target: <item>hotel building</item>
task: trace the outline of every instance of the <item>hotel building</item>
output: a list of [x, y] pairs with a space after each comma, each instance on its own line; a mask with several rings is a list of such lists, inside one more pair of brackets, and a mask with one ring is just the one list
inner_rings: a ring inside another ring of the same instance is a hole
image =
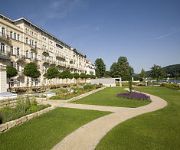
[[[33, 24], [25, 18], [22, 18], [15, 20], [10, 19], [0, 14], [0, 92], [5, 91], [2, 89], [6, 89], [7, 84], [7, 80], [5, 74], [5, 66], [10, 65], [14, 66], [18, 70], [18, 75], [12, 79], [11, 84], [16, 87], [20, 87], [34, 85], [47, 85], [48, 83], [47, 79], [43, 76], [47, 70], [51, 66], [57, 66], [60, 72], [67, 69], [72, 72], [92, 74], [95, 74], [95, 68], [93, 64], [88, 60], [87, 61], [86, 55], [84, 55], [74, 48], [62, 41], [57, 38], [43, 29]], [[42, 75], [37, 80], [33, 80], [23, 75], [23, 70], [25, 65], [31, 62], [35, 62]], [[63, 82], [59, 78], [55, 84], [59, 84]]]

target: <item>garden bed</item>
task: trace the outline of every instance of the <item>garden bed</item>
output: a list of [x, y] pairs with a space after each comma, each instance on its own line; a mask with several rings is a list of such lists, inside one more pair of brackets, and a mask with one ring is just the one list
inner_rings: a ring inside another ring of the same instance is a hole
[[46, 108], [50, 106], [51, 105], [42, 105], [38, 104], [34, 98], [31, 98], [27, 97], [25, 98], [21, 98], [17, 99], [17, 102], [15, 106], [13, 107], [7, 106], [0, 109], [0, 124], [2, 124], [9, 121], [14, 120], [26, 115], [39, 111]]
[[117, 94], [117, 97], [120, 97], [130, 99], [142, 100], [146, 100], [150, 101], [150, 96], [147, 95], [142, 93], [136, 92], [127, 92], [125, 93], [121, 93]]
[[83, 94], [91, 91], [102, 87], [103, 86], [97, 85], [86, 84], [86, 85], [77, 87], [65, 88], [61, 88], [53, 90], [51, 91], [57, 94], [55, 95], [57, 96], [53, 96], [49, 99], [54, 100], [65, 100], [70, 99], [74, 97], [76, 97]]

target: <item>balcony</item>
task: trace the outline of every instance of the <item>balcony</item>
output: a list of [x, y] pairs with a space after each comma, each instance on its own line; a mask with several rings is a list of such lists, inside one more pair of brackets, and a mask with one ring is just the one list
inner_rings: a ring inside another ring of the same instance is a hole
[[48, 50], [43, 50], [43, 51], [42, 55], [46, 57], [50, 56], [49, 55], [49, 54]]
[[1, 32], [0, 33], [0, 42], [5, 43], [8, 45], [12, 45], [11, 42], [11, 40], [9, 36]]
[[37, 46], [33, 45], [30, 45], [31, 49], [32, 52], [37, 53]]
[[66, 66], [64, 62], [59, 62], [57, 61], [56, 63], [58, 67], [65, 67]]
[[56, 59], [58, 60], [65, 61], [66, 60], [64, 55], [57, 53], [56, 54]]
[[19, 55], [17, 56], [18, 58], [16, 62], [24, 64], [26, 61], [26, 57], [23, 55]]
[[0, 51], [0, 60], [10, 60], [10, 53], [8, 52], [4, 52]]

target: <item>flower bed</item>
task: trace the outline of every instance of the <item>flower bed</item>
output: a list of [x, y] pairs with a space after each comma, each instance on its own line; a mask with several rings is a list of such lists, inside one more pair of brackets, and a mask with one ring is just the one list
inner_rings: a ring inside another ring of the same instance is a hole
[[126, 93], [121, 93], [117, 94], [117, 97], [121, 97], [125, 98], [130, 99], [145, 100], [150, 100], [150, 97], [147, 95], [142, 93], [134, 92], [130, 92], [132, 93], [128, 92]]
[[36, 101], [35, 99], [29, 99], [28, 97], [26, 98], [19, 98], [17, 101], [17, 103], [15, 107], [6, 106], [6, 107], [0, 109], [0, 124], [16, 119], [31, 113], [36, 112], [40, 110], [44, 109], [50, 106], [51, 105], [39, 105]]
[[86, 85], [79, 87], [72, 87], [68, 89], [67, 88], [65, 89], [60, 88], [52, 91], [56, 93], [56, 96], [52, 96], [50, 99], [55, 100], [66, 100], [80, 95], [93, 90], [103, 87], [99, 85], [95, 85], [87, 84]]

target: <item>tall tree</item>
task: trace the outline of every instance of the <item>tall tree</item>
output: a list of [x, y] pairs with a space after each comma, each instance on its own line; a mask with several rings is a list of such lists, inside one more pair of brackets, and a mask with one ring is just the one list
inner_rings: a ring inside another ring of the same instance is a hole
[[95, 62], [95, 68], [96, 66], [95, 72], [96, 70], [96, 76], [99, 78], [104, 77], [106, 69], [106, 67], [102, 58], [97, 58]]
[[13, 76], [14, 78], [18, 73], [16, 69], [17, 68], [15, 68], [12, 66], [6, 66], [7, 77], [8, 79], [9, 85], [9, 89], [11, 84], [10, 81], [10, 80]]
[[128, 75], [127, 79], [128, 77], [129, 87], [129, 92], [131, 93], [133, 88], [132, 85], [132, 78], [134, 73], [134, 69], [130, 66], [129, 67]]
[[151, 68], [150, 76], [158, 81], [160, 81], [158, 80], [164, 76], [164, 73], [161, 67], [162, 66], [157, 65], [153, 64], [155, 65]]
[[142, 69], [139, 75], [141, 81], [143, 81], [146, 77], [146, 73], [144, 69], [142, 67]]
[[[27, 64], [26, 64], [24, 68], [24, 75], [31, 78], [31, 82], [33, 78], [35, 79], [39, 77], [41, 75], [39, 69], [38, 71], [37, 64], [32, 62]], [[32, 83], [31, 84], [32, 86]]]
[[117, 78], [115, 77], [120, 77], [120, 73], [119, 70], [118, 65], [115, 61], [111, 66], [110, 69], [110, 73], [111, 77]]

